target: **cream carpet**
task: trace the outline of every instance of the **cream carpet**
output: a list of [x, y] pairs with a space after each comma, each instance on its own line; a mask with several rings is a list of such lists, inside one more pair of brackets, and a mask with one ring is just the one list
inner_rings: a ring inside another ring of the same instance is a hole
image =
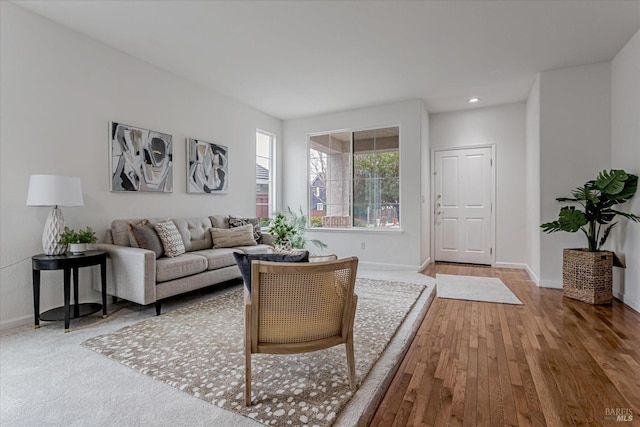
[[[253, 378], [254, 406], [244, 407], [243, 303], [242, 290], [234, 291], [83, 342], [84, 346], [191, 395], [224, 409], [238, 413], [267, 425], [310, 425], [329, 426], [344, 415], [339, 413], [353, 396], [346, 382], [346, 362], [344, 346], [301, 355], [253, 355]], [[356, 288], [359, 299], [354, 331], [357, 381], [373, 391], [380, 389], [363, 381], [418, 299], [425, 305], [431, 300], [421, 298], [425, 285], [358, 278]], [[366, 404], [354, 409], [350, 407], [347, 416], [366, 412]]]
[[437, 296], [440, 298], [457, 299], [488, 302], [523, 305], [520, 301], [499, 278], [491, 277], [462, 276], [456, 275], [436, 274], [436, 282]]

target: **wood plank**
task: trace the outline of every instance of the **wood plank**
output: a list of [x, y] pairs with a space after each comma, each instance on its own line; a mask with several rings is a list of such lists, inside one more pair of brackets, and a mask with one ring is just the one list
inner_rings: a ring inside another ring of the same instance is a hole
[[563, 297], [560, 290], [539, 288], [530, 280], [525, 271], [463, 265], [435, 263], [429, 266], [424, 273], [433, 277], [436, 273], [498, 277], [524, 302], [522, 306], [471, 301], [436, 299], [425, 317], [407, 354], [370, 424], [375, 426], [498, 425], [541, 426], [587, 425], [607, 425], [606, 410], [630, 409], [636, 417], [640, 412], [640, 315], [616, 300], [611, 305], [594, 306]]

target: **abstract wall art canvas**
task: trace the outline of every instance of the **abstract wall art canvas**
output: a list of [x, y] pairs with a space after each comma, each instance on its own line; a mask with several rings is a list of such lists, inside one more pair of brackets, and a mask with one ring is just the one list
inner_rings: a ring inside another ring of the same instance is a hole
[[228, 147], [200, 140], [188, 138], [186, 142], [187, 148], [187, 193], [213, 194], [219, 194], [228, 192]]
[[109, 128], [111, 172], [111, 191], [120, 192], [160, 192], [171, 193], [173, 188], [172, 135], [115, 122], [111, 122]]

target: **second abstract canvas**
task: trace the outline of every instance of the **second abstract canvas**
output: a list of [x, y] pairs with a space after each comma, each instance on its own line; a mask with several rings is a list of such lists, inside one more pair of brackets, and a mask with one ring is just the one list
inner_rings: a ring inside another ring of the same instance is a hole
[[228, 147], [196, 139], [187, 138], [187, 193], [202, 193], [207, 194], [224, 193], [228, 192]]

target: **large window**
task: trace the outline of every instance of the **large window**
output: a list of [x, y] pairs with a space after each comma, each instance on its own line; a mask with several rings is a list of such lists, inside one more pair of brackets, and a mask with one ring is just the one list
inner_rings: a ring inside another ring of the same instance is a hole
[[275, 209], [275, 199], [274, 195], [275, 181], [274, 159], [275, 151], [275, 136], [271, 134], [261, 131], [256, 131], [256, 215], [264, 223], [268, 222], [268, 219]]
[[309, 135], [309, 172], [308, 176], [309, 196], [309, 215], [311, 227], [347, 228], [357, 227], [394, 229], [400, 227], [399, 174], [399, 126], [355, 131], [346, 131]]

